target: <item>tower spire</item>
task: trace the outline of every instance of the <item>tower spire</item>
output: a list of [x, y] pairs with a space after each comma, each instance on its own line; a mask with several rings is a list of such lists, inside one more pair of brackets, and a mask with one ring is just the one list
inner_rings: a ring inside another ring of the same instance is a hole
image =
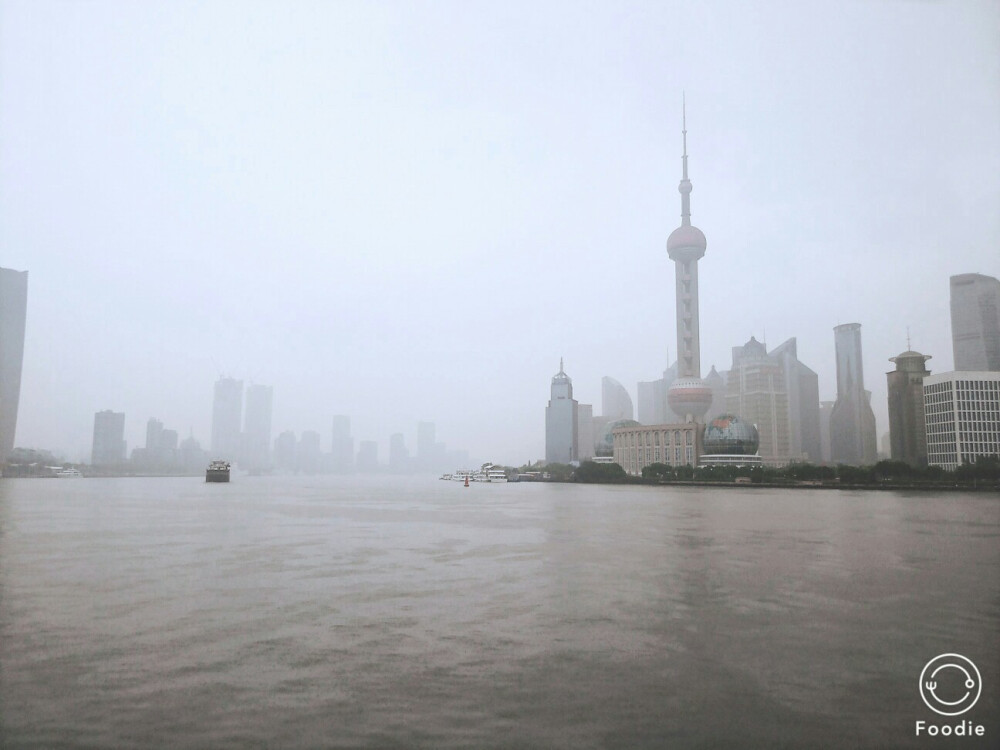
[[690, 194], [693, 187], [688, 175], [688, 158], [686, 140], [687, 131], [686, 128], [686, 94], [682, 92], [682, 134], [683, 144], [682, 167], [682, 179], [679, 186], [679, 191], [682, 197], [682, 226], [691, 226], [690, 213]]

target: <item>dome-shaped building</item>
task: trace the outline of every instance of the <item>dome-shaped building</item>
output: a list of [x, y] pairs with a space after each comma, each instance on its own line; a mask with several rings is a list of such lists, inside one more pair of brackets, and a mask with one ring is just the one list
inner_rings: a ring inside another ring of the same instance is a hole
[[762, 465], [762, 458], [758, 455], [759, 435], [756, 426], [734, 415], [725, 414], [715, 418], [706, 426], [703, 438], [703, 453], [699, 462], [700, 466], [723, 465], [743, 466], [748, 465]]

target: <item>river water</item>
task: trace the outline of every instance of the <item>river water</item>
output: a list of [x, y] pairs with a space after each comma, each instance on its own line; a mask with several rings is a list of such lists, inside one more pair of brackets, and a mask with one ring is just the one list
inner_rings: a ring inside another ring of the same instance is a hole
[[[594, 486], [558, 484], [463, 485], [424, 477], [237, 477], [227, 486], [189, 478], [6, 480], [0, 481], [0, 747], [385, 748], [945, 747], [947, 740], [915, 736], [915, 722], [984, 725], [985, 738], [950, 740], [955, 747], [1000, 747], [1000, 496], [983, 494]], [[971, 658], [981, 672], [981, 699], [968, 713], [948, 720], [925, 707], [917, 685], [925, 663], [942, 652]]]

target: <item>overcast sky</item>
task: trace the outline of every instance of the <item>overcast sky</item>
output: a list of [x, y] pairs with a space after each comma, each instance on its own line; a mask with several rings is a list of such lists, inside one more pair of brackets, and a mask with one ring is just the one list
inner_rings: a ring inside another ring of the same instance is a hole
[[125, 411], [129, 449], [143, 445], [149, 416], [209, 444], [213, 384], [221, 373], [274, 387], [274, 431], [317, 429], [328, 451], [332, 414], [350, 414], [355, 440], [380, 439], [383, 460], [389, 433], [404, 432], [413, 451], [417, 420], [435, 420], [439, 439], [478, 458], [517, 464], [544, 456], [544, 409], [562, 356], [579, 400], [600, 409], [600, 377], [610, 374], [636, 395], [636, 381], [657, 379], [675, 355], [674, 280], [664, 241], [680, 219], [681, 95], [686, 90], [693, 221], [708, 237], [700, 272], [702, 370], [729, 368], [732, 348], [754, 335], [772, 347], [794, 335], [801, 360], [819, 373], [821, 399], [835, 398], [834, 325], [861, 322], [866, 386], [871, 390], [880, 435], [887, 430], [885, 373], [910, 336], [934, 373], [952, 369], [948, 276], [969, 271], [1000, 277], [1000, 2], [980, 2], [372, 2], [0, 2], [0, 266], [30, 271], [27, 333], [16, 443], [88, 459], [95, 410]]

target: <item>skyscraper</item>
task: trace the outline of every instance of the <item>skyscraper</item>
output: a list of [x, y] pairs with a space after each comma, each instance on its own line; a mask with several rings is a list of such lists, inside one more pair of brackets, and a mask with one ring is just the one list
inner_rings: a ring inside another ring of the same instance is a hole
[[332, 423], [331, 467], [334, 472], [341, 473], [352, 471], [354, 467], [354, 443], [351, 433], [350, 417], [344, 415], [334, 415]]
[[830, 416], [830, 431], [831, 459], [834, 463], [853, 465], [871, 465], [877, 461], [877, 440], [875, 419], [870, 404], [871, 393], [864, 390], [860, 324], [854, 323], [835, 326], [835, 338], [837, 381], [837, 398]]
[[578, 459], [578, 403], [573, 398], [572, 381], [564, 371], [562, 359], [560, 361], [560, 371], [552, 378], [550, 390], [550, 400], [546, 409], [546, 447], [545, 460], [549, 463], [569, 463]]
[[409, 453], [405, 445], [404, 435], [401, 433], [395, 433], [390, 436], [389, 447], [389, 465], [392, 471], [399, 473], [408, 470], [409, 466]]
[[4, 462], [14, 447], [22, 368], [26, 315], [28, 273], [0, 268], [0, 463]]
[[766, 463], [781, 463], [790, 457], [788, 409], [788, 397], [784, 372], [780, 362], [769, 357], [764, 344], [752, 337], [745, 345], [733, 348], [733, 361], [729, 375], [726, 408], [728, 413], [739, 416], [745, 422], [756, 426], [759, 434], [759, 454]]
[[792, 337], [770, 351], [768, 356], [773, 360], [780, 363], [784, 373], [788, 400], [789, 442], [790, 456], [816, 463], [821, 461], [820, 415], [818, 377], [817, 373], [800, 361], [797, 356], [797, 339]]
[[1000, 371], [1000, 280], [992, 277], [974, 273], [952, 276], [950, 280], [950, 299], [954, 362], [954, 370], [959, 371]]
[[246, 406], [244, 419], [243, 448], [241, 462], [244, 467], [251, 471], [261, 471], [270, 467], [270, 452], [272, 421], [273, 390], [271, 386], [253, 384], [248, 387], [246, 393]]
[[240, 455], [243, 382], [230, 378], [220, 378], [215, 385], [214, 391], [211, 450], [214, 458], [220, 460], [236, 461]]
[[617, 380], [605, 375], [602, 379], [602, 415], [612, 421], [634, 418], [633, 403], [625, 387]]
[[125, 414], [108, 410], [95, 413], [91, 464], [95, 466], [123, 464], [126, 457], [126, 443], [124, 439], [124, 426]]
[[915, 467], [927, 466], [927, 445], [923, 387], [924, 379], [931, 374], [924, 363], [931, 357], [909, 350], [889, 359], [896, 365], [896, 369], [887, 373], [890, 455], [893, 460], [905, 462]]
[[675, 414], [687, 421], [700, 421], [711, 406], [712, 398], [711, 388], [701, 379], [700, 368], [699, 300], [698, 295], [698, 260], [704, 256], [707, 245], [705, 235], [691, 223], [690, 197], [693, 187], [688, 175], [688, 158], [686, 144], [686, 107], [682, 116], [683, 155], [682, 160], [682, 178], [679, 185], [682, 201], [681, 225], [670, 234], [667, 243], [668, 256], [675, 262], [675, 288], [678, 362], [677, 378], [670, 386], [667, 393], [668, 405]]

